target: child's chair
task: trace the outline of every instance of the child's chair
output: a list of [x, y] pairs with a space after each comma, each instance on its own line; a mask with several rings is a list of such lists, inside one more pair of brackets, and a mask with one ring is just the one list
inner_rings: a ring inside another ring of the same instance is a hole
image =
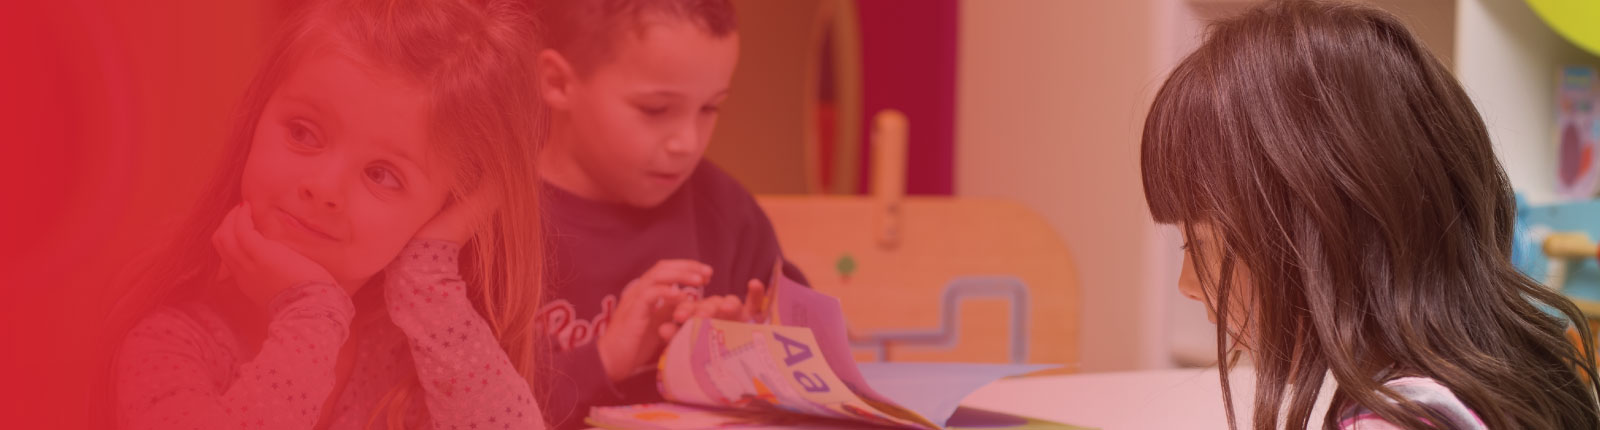
[[[1600, 333], [1600, 267], [1596, 263], [1600, 248], [1593, 240], [1591, 234], [1600, 233], [1600, 224], [1594, 221], [1600, 212], [1600, 200], [1587, 200], [1541, 205], [1529, 205], [1519, 197], [1513, 258], [1520, 270], [1549, 287], [1566, 295], [1586, 317], [1587, 321], [1573, 324], [1587, 324], [1591, 333]], [[1567, 330], [1567, 338], [1582, 349], [1583, 344], [1575, 325]]]
[[872, 196], [809, 195], [791, 196], [767, 195], [757, 198], [773, 222], [787, 258], [804, 271], [813, 288], [841, 299], [859, 359], [886, 361], [936, 361], [1046, 363], [1065, 365], [1070, 372], [1078, 365], [1079, 295], [1072, 257], [1059, 235], [1039, 215], [1015, 202], [996, 199], [903, 196], [907, 124], [904, 116], [894, 110], [876, 115], [872, 137], [874, 169]]

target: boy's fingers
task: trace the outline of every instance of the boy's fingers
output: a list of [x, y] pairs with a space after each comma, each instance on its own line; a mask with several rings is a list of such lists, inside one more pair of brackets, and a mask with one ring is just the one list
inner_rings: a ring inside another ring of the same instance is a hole
[[705, 264], [694, 260], [678, 259], [674, 260], [662, 260], [656, 263], [651, 269], [647, 270], [646, 275], [658, 273], [671, 273], [690, 274], [697, 275], [704, 279], [708, 279], [714, 274], [711, 266]]
[[670, 341], [676, 334], [680, 327], [680, 324], [668, 322], [661, 324], [658, 328], [658, 333], [663, 341]]
[[694, 260], [686, 259], [668, 259], [659, 261], [650, 269], [653, 270], [678, 269], [695, 271], [706, 275], [710, 275], [712, 271], [711, 266]]
[[689, 300], [680, 301], [673, 313], [673, 321], [680, 324], [686, 322], [689, 318], [693, 316], [698, 305], [698, 302]]
[[670, 309], [677, 306], [681, 300], [681, 292], [669, 285], [649, 284], [640, 284], [632, 299], [636, 304], [644, 308], [644, 313], [650, 315], [664, 315], [665, 310]]
[[716, 318], [726, 320], [744, 322], [743, 318], [744, 306], [737, 296], [728, 295], [720, 297], [714, 308], [714, 314]]
[[630, 303], [634, 302], [642, 289], [643, 281], [642, 279], [634, 279], [624, 286], [619, 298], [619, 307], [625, 303]]
[[670, 289], [670, 285], [662, 285], [651, 282], [645, 278], [638, 278], [629, 282], [624, 288], [621, 297], [619, 298], [621, 302], [626, 303], [641, 302], [647, 300], [653, 302], [654, 296], [663, 288]]
[[674, 285], [703, 286], [709, 279], [709, 277], [698, 272], [690, 270], [669, 269], [671, 270], [652, 270], [640, 278], [645, 282], [651, 284], [655, 284], [671, 286]]
[[745, 317], [753, 321], [763, 314], [766, 300], [766, 293], [764, 284], [759, 280], [753, 279], [748, 283], [747, 294], [744, 305]]
[[728, 296], [724, 296], [719, 305], [718, 310], [720, 314], [737, 316], [742, 311], [743, 305], [738, 297], [730, 295]]
[[694, 317], [701, 318], [715, 318], [718, 316], [718, 312], [721, 302], [721, 297], [710, 297], [702, 300], [696, 310]]

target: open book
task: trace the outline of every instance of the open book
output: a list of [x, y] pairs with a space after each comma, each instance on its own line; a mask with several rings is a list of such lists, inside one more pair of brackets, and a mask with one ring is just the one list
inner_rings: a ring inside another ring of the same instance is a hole
[[960, 428], [963, 424], [987, 428], [1070, 429], [1075, 427], [990, 412], [964, 409], [955, 419], [960, 401], [974, 390], [998, 379], [1047, 369], [1054, 366], [927, 363], [855, 363], [851, 354], [842, 309], [836, 299], [784, 278], [777, 269], [766, 308], [769, 321], [759, 324], [700, 319], [687, 322], [667, 345], [659, 363], [659, 390], [668, 403], [593, 408], [588, 420], [591, 425], [613, 429], [827, 429], [872, 426], [918, 429]]

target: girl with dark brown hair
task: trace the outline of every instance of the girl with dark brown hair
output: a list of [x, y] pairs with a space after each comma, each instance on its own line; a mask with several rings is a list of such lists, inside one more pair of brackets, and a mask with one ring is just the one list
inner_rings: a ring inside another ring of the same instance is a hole
[[[1496, 158], [1483, 121], [1458, 82], [1394, 16], [1366, 7], [1317, 1], [1275, 1], [1214, 25], [1202, 46], [1179, 65], [1157, 95], [1145, 124], [1142, 146], [1143, 187], [1154, 220], [1179, 226], [1186, 240], [1182, 292], [1206, 303], [1218, 326], [1219, 361], [1247, 350], [1255, 364], [1254, 429], [1305, 428], [1325, 376], [1338, 382], [1323, 428], [1492, 429], [1598, 429], [1593, 338], [1581, 323], [1581, 346], [1565, 340], [1563, 330], [1584, 318], [1569, 301], [1517, 271], [1510, 262], [1514, 203], [1511, 187]], [[1230, 425], [1236, 425], [1225, 366], [1222, 378]]]

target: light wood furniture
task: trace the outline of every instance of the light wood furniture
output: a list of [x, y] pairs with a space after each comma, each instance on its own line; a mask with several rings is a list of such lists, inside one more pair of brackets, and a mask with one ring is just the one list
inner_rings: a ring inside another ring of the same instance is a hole
[[[903, 196], [905, 138], [908, 126], [903, 116], [891, 111], [874, 118], [874, 192], [871, 196], [768, 195], [757, 198], [773, 222], [786, 257], [804, 271], [813, 288], [841, 299], [853, 337], [863, 346], [856, 354], [860, 360], [1000, 362], [1059, 363], [1067, 372], [1077, 368], [1079, 353], [1079, 291], [1072, 256], [1057, 232], [1039, 215], [1016, 202], [994, 199]], [[951, 301], [945, 296], [963, 291], [979, 295]], [[953, 281], [965, 278], [966, 287], [946, 287]], [[1013, 320], [1019, 315], [1023, 330], [1013, 330]], [[1012, 336], [1022, 332], [1020, 351]], [[940, 337], [947, 342], [930, 341], [929, 336]]]

